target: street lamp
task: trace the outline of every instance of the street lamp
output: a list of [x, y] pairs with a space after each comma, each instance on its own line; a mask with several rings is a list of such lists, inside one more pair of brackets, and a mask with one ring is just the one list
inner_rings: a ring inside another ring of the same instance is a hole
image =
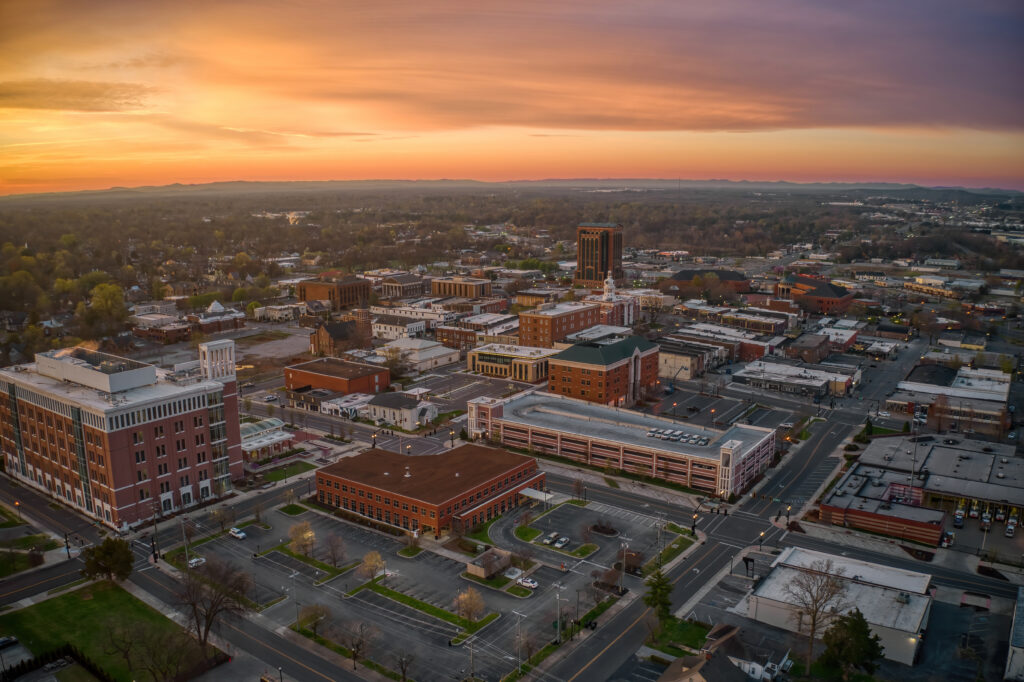
[[371, 436], [372, 440], [372, 444], [373, 448], [377, 448], [377, 435], [378, 434], [374, 433]]
[[15, 500], [15, 505], [18, 512], [19, 517], [19, 521], [23, 520], [22, 515], [20, 509], [20, 501]]
[[711, 414], [711, 425], [714, 426], [715, 424], [715, 408], [711, 408], [710, 412]]
[[675, 400], [673, 403], [673, 418], [677, 417], [677, 409], [676, 409], [678, 404]]
[[406, 447], [406, 454], [409, 455], [411, 454], [411, 448], [412, 448], [411, 444], [407, 444]]
[[786, 513], [787, 515], [787, 525], [789, 524], [790, 520], [790, 515], [792, 507], [792, 505], [787, 505]]
[[454, 441], [455, 433], [454, 429], [450, 429], [450, 433], [449, 433], [451, 441], [450, 447], [454, 447]]
[[694, 512], [692, 516], [691, 532], [695, 537], [696, 524], [698, 517], [698, 513]]
[[281, 666], [278, 666], [279, 676], [279, 678], [280, 682], [283, 682], [283, 670]]
[[763, 541], [765, 536], [765, 532], [761, 530], [759, 538], [759, 553], [762, 549]]

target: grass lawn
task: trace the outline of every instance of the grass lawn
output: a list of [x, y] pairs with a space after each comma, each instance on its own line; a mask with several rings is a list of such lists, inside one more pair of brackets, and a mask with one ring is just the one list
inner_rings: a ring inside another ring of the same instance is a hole
[[586, 543], [571, 552], [571, 555], [578, 558], [583, 558], [598, 550], [598, 545], [591, 543]]
[[[351, 650], [319, 634], [314, 635], [310, 630], [303, 628], [297, 628], [293, 626], [292, 629], [307, 638], [337, 653], [351, 661], [352, 655]], [[361, 658], [357, 661], [365, 667], [373, 670], [392, 679], [400, 680], [401, 676], [397, 673], [369, 659]]]
[[289, 515], [296, 516], [306, 512], [308, 509], [301, 505], [295, 503], [291, 503], [280, 508], [282, 512]]
[[293, 551], [288, 545], [290, 543], [283, 543], [263, 552], [264, 555], [275, 551], [283, 553], [317, 569], [326, 574], [320, 581], [320, 582], [336, 576], [348, 570], [354, 565], [358, 565], [362, 561], [359, 561], [338, 567], [334, 567], [329, 564]]
[[23, 524], [16, 514], [4, 507], [0, 507], [0, 528], [6, 528], [18, 526]]
[[149, 624], [162, 630], [169, 636], [180, 629], [176, 624], [111, 582], [99, 582], [39, 603], [24, 609], [0, 615], [0, 630], [14, 635], [35, 655], [68, 643], [74, 644], [88, 657], [118, 680], [131, 680], [139, 676], [129, 670], [125, 662], [118, 654], [107, 654], [106, 621], [113, 616], [119, 623]]
[[285, 467], [270, 471], [263, 474], [263, 480], [267, 482], [274, 482], [284, 480], [289, 477], [312, 470], [317, 467], [313, 464], [308, 462], [300, 461], [291, 464]]
[[513, 585], [506, 590], [508, 593], [518, 597], [528, 597], [532, 595], [532, 590], [518, 585]]
[[472, 622], [451, 612], [421, 601], [403, 593], [391, 589], [376, 582], [369, 582], [365, 587], [381, 595], [435, 617], [463, 628], [469, 635], [474, 633], [499, 616], [494, 611], [478, 621]]
[[531, 542], [539, 536], [542, 532], [541, 530], [527, 526], [519, 526], [515, 528], [514, 534], [519, 539], [527, 542]]
[[676, 618], [672, 618], [665, 626], [658, 637], [658, 642], [664, 644], [679, 644], [698, 651], [707, 639], [708, 628], [698, 624]]
[[413, 546], [407, 546], [397, 552], [400, 556], [408, 558], [412, 558], [416, 556], [423, 551], [423, 547]]
[[0, 554], [0, 578], [5, 577], [24, 570], [30, 567], [28, 555], [24, 553], [14, 552], [5, 552]]
[[493, 544], [488, 534], [489, 528], [501, 517], [495, 517], [480, 526], [479, 526], [465, 536], [485, 544]]
[[63, 545], [48, 536], [41, 534], [34, 534], [8, 540], [0, 541], [0, 547], [15, 549], [28, 550], [38, 547], [43, 551], [53, 550]]
[[467, 572], [462, 572], [462, 577], [472, 580], [486, 586], [498, 589], [504, 588], [512, 580], [504, 575], [496, 575], [489, 579], [486, 579], [475, 576]]
[[682, 528], [682, 527], [674, 523], [670, 522], [665, 525], [665, 529], [675, 534], [679, 535], [692, 536], [690, 530]]
[[609, 487], [618, 489], [620, 487], [618, 482], [614, 479], [607, 477], [603, 478]]
[[78, 664], [76, 664], [62, 669], [55, 674], [56, 679], [60, 682], [94, 682], [98, 679]]
[[567, 503], [582, 507], [586, 507], [590, 502], [578, 499], [570, 499]]
[[675, 558], [693, 544], [693, 539], [683, 536], [677, 538], [662, 550], [660, 554], [660, 565], [657, 556], [653, 558], [644, 565], [643, 570], [645, 575], [654, 570], [659, 566], [663, 566]]

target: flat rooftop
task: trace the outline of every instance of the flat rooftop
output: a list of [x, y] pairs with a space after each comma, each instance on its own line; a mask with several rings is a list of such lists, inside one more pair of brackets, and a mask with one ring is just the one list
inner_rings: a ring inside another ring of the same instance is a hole
[[[322, 468], [316, 473], [336, 476], [360, 484], [432, 504], [443, 504], [534, 459], [527, 456], [510, 452], [504, 449], [468, 444], [438, 455], [408, 456], [381, 449], [371, 449]], [[529, 480], [525, 478], [517, 482]]]
[[316, 373], [328, 376], [350, 379], [375, 374], [381, 371], [381, 367], [332, 358], [320, 358], [315, 360], [287, 367], [286, 370], [297, 370]]
[[534, 359], [552, 356], [561, 352], [559, 349], [534, 347], [506, 344], [493, 343], [477, 347], [470, 351], [477, 353], [488, 353], [523, 358]]
[[[502, 420], [509, 423], [545, 429], [681, 455], [718, 461], [720, 457], [719, 447], [733, 440], [741, 453], [746, 451], [774, 433], [772, 429], [742, 425], [734, 426], [724, 432], [697, 427], [686, 422], [654, 416], [630, 410], [609, 407], [539, 391], [512, 396], [504, 405]], [[646, 433], [656, 429], [670, 429], [710, 439], [708, 444], [703, 446], [648, 437]]]
[[573, 302], [563, 302], [542, 308], [522, 312], [520, 315], [553, 317], [574, 312], [580, 310], [600, 307], [595, 303]]
[[860, 610], [869, 624], [881, 626], [909, 633], [917, 633], [928, 624], [924, 622], [930, 611], [931, 598], [926, 592], [931, 579], [929, 575], [802, 549], [791, 547], [785, 549], [774, 562], [772, 569], [753, 592], [756, 596], [784, 603], [792, 603], [793, 598], [787, 589], [796, 577], [802, 574], [816, 561], [832, 560], [834, 570], [841, 570], [845, 589], [842, 599], [845, 605], [844, 613], [856, 608]]

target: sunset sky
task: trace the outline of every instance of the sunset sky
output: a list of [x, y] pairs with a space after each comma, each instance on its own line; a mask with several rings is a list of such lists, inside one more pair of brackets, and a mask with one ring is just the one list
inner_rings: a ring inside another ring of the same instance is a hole
[[599, 177], [829, 181], [890, 181], [1024, 189], [1024, 4], [1018, 0], [830, 0], [501, 1], [336, 2], [238, 0], [0, 1], [0, 194], [228, 180], [306, 180], [386, 178], [468, 178], [486, 180]]

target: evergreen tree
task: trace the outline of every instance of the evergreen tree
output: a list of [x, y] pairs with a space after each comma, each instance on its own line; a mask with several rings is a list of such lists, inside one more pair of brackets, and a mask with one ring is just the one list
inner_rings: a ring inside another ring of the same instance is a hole
[[644, 603], [655, 611], [662, 626], [671, 618], [671, 593], [673, 588], [672, 584], [659, 568], [647, 578], [646, 584], [648, 591], [644, 598]]
[[877, 667], [877, 662], [883, 655], [883, 648], [878, 635], [871, 632], [870, 627], [859, 609], [855, 609], [845, 615], [839, 616], [823, 635], [823, 640], [826, 645], [826, 649], [823, 655], [823, 661], [830, 665], [841, 667], [844, 673], [844, 678], [848, 678], [851, 673], [860, 670], [870, 675]]

